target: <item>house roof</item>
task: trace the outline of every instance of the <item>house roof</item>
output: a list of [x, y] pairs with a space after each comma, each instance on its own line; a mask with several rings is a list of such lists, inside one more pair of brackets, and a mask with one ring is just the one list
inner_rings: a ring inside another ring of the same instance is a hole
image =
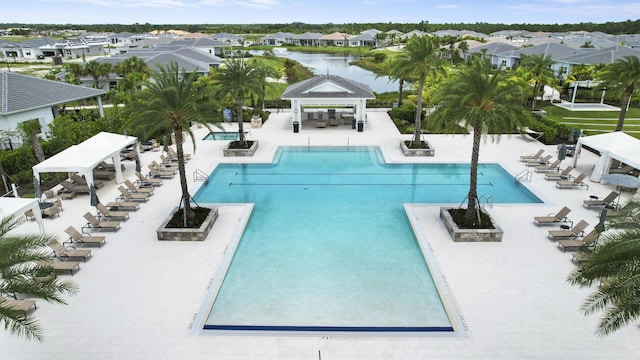
[[84, 87], [56, 81], [38, 78], [6, 71], [0, 71], [0, 114], [4, 115], [34, 109], [57, 105], [73, 101], [91, 98], [106, 94], [105, 90]]
[[616, 46], [598, 50], [593, 50], [580, 54], [563, 58], [560, 61], [564, 63], [593, 65], [600, 64], [609, 64], [614, 62], [617, 60], [629, 55], [640, 57], [640, 51], [631, 48], [619, 46]]
[[282, 99], [304, 98], [308, 99], [315, 98], [356, 98], [375, 99], [375, 96], [368, 85], [338, 76], [334, 75], [319, 75], [314, 77], [288, 86], [282, 96]]
[[509, 44], [498, 42], [494, 42], [496, 43], [491, 43], [480, 46], [471, 49], [467, 52], [476, 53], [481, 53], [482, 49], [486, 49], [486, 53], [489, 55], [497, 54], [519, 49], [518, 47]]
[[545, 57], [548, 56], [555, 60], [566, 57], [584, 53], [584, 50], [578, 49], [555, 43], [548, 43], [529, 47], [512, 49], [511, 51], [503, 52], [496, 55], [503, 56], [518, 57], [519, 59], [523, 55], [527, 56], [541, 54]]

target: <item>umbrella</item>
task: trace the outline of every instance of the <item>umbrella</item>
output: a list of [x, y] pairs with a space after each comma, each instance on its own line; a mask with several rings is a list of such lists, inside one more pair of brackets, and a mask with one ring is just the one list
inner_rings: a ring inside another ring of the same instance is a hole
[[557, 159], [561, 161], [563, 161], [566, 157], [566, 144], [562, 144], [559, 149], [558, 152]]
[[41, 192], [39, 180], [38, 178], [34, 177], [34, 184], [35, 196], [39, 201], [41, 197]]
[[90, 205], [96, 207], [99, 202], [94, 185], [92, 183], [89, 187], [90, 197]]
[[141, 166], [139, 156], [136, 154], [134, 158], [135, 164], [135, 171], [137, 172], [141, 172]]
[[570, 133], [568, 137], [568, 142], [570, 143], [574, 143], [575, 139], [574, 137], [575, 135], [575, 129], [573, 128], [572, 127]]

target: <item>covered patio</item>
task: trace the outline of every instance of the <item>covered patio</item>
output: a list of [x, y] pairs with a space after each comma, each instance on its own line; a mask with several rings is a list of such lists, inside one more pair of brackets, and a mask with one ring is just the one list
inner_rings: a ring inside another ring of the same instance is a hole
[[332, 75], [321, 75], [290, 85], [282, 95], [282, 100], [291, 100], [291, 125], [294, 132], [298, 132], [301, 128], [313, 126], [319, 128], [324, 128], [328, 126], [350, 125], [352, 129], [363, 131], [366, 120], [366, 101], [375, 99], [375, 95], [367, 85], [338, 76]]
[[[614, 132], [578, 138], [575, 152], [578, 154], [582, 146], [586, 146], [600, 153], [600, 157], [593, 169], [590, 180], [594, 182], [600, 182], [602, 175], [616, 172], [620, 173], [627, 169], [627, 173], [640, 169], [640, 160], [637, 155], [640, 154], [640, 140], [637, 139], [623, 132]], [[572, 166], [577, 166], [578, 157], [574, 156]]]
[[120, 152], [127, 147], [136, 143], [137, 139], [136, 137], [105, 132], [101, 132], [79, 144], [70, 147], [50, 158], [32, 167], [33, 169], [34, 177], [39, 181], [41, 173], [55, 172], [79, 173], [84, 175], [88, 186], [94, 185], [94, 179], [93, 170], [101, 163], [106, 160], [111, 159], [115, 172], [115, 178], [117, 183], [121, 183], [124, 181], [120, 161]]

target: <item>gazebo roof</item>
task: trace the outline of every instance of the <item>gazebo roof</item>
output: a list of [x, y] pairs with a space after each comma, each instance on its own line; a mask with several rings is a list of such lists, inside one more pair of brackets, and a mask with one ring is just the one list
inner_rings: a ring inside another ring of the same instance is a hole
[[287, 100], [294, 99], [336, 98], [353, 99], [375, 99], [375, 96], [368, 85], [338, 76], [334, 75], [319, 75], [312, 78], [288, 86], [281, 98]]

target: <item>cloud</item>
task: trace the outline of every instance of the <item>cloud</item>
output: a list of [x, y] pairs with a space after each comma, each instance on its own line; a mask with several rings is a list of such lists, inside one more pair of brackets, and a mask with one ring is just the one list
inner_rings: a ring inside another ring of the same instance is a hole
[[443, 4], [445, 5], [440, 5], [436, 6], [436, 8], [441, 9], [456, 9], [461, 8], [461, 6], [453, 4]]

